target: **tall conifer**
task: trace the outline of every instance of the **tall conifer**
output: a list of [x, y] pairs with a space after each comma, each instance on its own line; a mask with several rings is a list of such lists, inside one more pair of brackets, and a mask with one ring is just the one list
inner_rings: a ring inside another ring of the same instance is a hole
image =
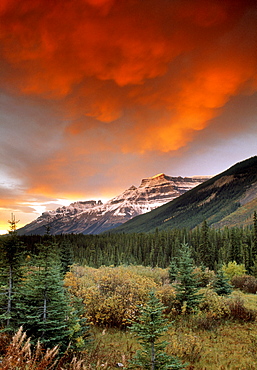
[[254, 260], [257, 259], [257, 214], [255, 210], [253, 218], [253, 243], [252, 252], [252, 256]]
[[68, 298], [65, 293], [61, 272], [61, 266], [57, 258], [55, 246], [50, 240], [44, 244], [39, 245], [40, 252], [38, 256], [34, 259], [21, 288], [19, 297], [17, 322], [23, 326], [29, 337], [35, 340], [39, 340], [47, 347], [52, 347], [57, 344], [61, 344], [64, 349], [68, 343], [70, 334], [69, 325], [69, 311]]
[[10, 229], [9, 233], [5, 238], [0, 246], [0, 252], [1, 256], [0, 263], [0, 322], [2, 327], [6, 330], [13, 331], [15, 325], [14, 321], [15, 301], [15, 295], [17, 291], [17, 287], [19, 280], [21, 277], [21, 270], [23, 254], [22, 244], [19, 239], [18, 234], [17, 236], [16, 226], [19, 221], [15, 221], [15, 217], [12, 213], [12, 217], [10, 221], [8, 221], [10, 224]]
[[141, 309], [141, 315], [138, 322], [133, 323], [131, 330], [136, 333], [143, 350], [138, 350], [131, 362], [129, 368], [134, 369], [139, 367], [140, 369], [159, 370], [173, 369], [174, 370], [183, 370], [184, 368], [180, 361], [174, 357], [168, 355], [165, 351], [165, 349], [168, 343], [165, 341], [160, 341], [161, 336], [168, 330], [167, 320], [163, 316], [163, 311], [164, 307], [160, 301], [156, 298], [155, 294], [151, 292], [146, 306]]
[[199, 288], [197, 282], [194, 272], [193, 260], [191, 257], [190, 247], [186, 244], [182, 244], [180, 253], [180, 257], [178, 258], [178, 262], [177, 275], [176, 279], [178, 282], [176, 285], [176, 298], [180, 305], [180, 310], [184, 306], [185, 311], [189, 313], [189, 312], [194, 311], [197, 307], [200, 301], [202, 296], [198, 292]]

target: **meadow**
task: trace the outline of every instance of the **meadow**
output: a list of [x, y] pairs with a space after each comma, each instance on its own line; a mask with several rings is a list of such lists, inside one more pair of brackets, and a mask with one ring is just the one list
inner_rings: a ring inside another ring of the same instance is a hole
[[[126, 368], [140, 346], [136, 335], [131, 332], [128, 323], [136, 314], [136, 307], [144, 301], [149, 289], [154, 289], [157, 296], [165, 305], [166, 309], [164, 314], [171, 324], [168, 330], [161, 338], [168, 342], [166, 349], [167, 353], [180, 359], [183, 363], [186, 370], [253, 370], [257, 368], [257, 324], [256, 319], [257, 295], [246, 293], [239, 289], [234, 289], [230, 295], [220, 296], [214, 292], [211, 282], [214, 276], [213, 271], [195, 269], [195, 274], [206, 286], [200, 288], [202, 299], [197, 310], [193, 313], [178, 312], [176, 308], [176, 300], [174, 289], [168, 278], [168, 269], [154, 268], [139, 266], [104, 266], [98, 269], [74, 265], [66, 275], [65, 284], [72, 296], [82, 297], [90, 331], [89, 342], [83, 350], [72, 354], [67, 352], [59, 360], [56, 347], [46, 353], [28, 342], [21, 332], [14, 339], [6, 354], [2, 354], [1, 370], [42, 370], [47, 369], [66, 370], [92, 370]], [[2, 348], [4, 342], [2, 334]]]

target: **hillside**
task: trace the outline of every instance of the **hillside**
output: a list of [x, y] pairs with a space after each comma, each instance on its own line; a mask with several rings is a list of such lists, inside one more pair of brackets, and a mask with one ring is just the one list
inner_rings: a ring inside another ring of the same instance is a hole
[[188, 228], [192, 229], [201, 224], [205, 219], [210, 226], [218, 227], [231, 226], [241, 226], [251, 223], [251, 218], [254, 211], [257, 207], [257, 155], [244, 161], [238, 163], [222, 173], [217, 175], [170, 202], [144, 215], [138, 216], [127, 222], [114, 230], [114, 232], [153, 232], [157, 227], [161, 230], [172, 228]]

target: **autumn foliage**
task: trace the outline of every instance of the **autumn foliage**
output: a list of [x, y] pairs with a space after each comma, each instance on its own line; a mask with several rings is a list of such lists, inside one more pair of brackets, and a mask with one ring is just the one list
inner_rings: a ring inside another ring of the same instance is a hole
[[[131, 319], [132, 321], [138, 314], [139, 307], [145, 303], [150, 290], [154, 289], [161, 301], [171, 307], [174, 296], [174, 289], [168, 283], [168, 276], [166, 270], [158, 269], [153, 269], [149, 267], [138, 266], [124, 267], [126, 266], [112, 267], [102, 267], [98, 269], [74, 265], [66, 276], [65, 283], [72, 295], [77, 296], [83, 299], [86, 315], [88, 319], [92, 324], [112, 327], [125, 328]], [[163, 270], [161, 275], [158, 270]]]

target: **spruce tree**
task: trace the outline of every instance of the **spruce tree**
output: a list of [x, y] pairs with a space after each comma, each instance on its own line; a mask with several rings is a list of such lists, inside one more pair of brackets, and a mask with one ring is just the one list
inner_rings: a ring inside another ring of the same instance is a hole
[[200, 232], [200, 243], [198, 249], [198, 253], [199, 263], [203, 264], [204, 266], [209, 268], [212, 269], [214, 268], [215, 257], [213, 247], [210, 241], [209, 228], [209, 227], [206, 221], [205, 220], [202, 224]]
[[133, 369], [137, 368], [155, 370], [164, 370], [168, 369], [179, 370], [184, 368], [181, 362], [174, 357], [168, 355], [165, 351], [165, 349], [168, 343], [165, 341], [160, 341], [160, 337], [168, 330], [167, 320], [163, 316], [164, 305], [156, 298], [155, 294], [151, 292], [147, 303], [141, 310], [141, 314], [138, 322], [134, 322], [130, 329], [136, 334], [143, 349], [138, 351], [130, 363], [129, 368]]
[[178, 271], [177, 260], [177, 259], [178, 258], [174, 257], [171, 262], [169, 268], [168, 272], [170, 281], [170, 283], [173, 283], [176, 279]]
[[229, 295], [232, 291], [232, 287], [229, 283], [229, 279], [225, 277], [223, 270], [219, 270], [213, 283], [213, 287], [215, 292], [219, 295]]
[[38, 339], [47, 347], [52, 347], [58, 344], [64, 349], [68, 344], [70, 335], [69, 320], [70, 310], [67, 296], [63, 284], [61, 273], [61, 266], [56, 256], [56, 252], [55, 245], [49, 241], [38, 246], [40, 250], [39, 255], [33, 259], [32, 264], [23, 283], [20, 288], [19, 301], [17, 304], [18, 311], [17, 318], [17, 322], [23, 326], [28, 336], [37, 341]]
[[178, 282], [175, 287], [176, 291], [176, 299], [179, 303], [180, 309], [181, 311], [183, 306], [187, 313], [194, 311], [197, 307], [202, 297], [198, 292], [199, 290], [196, 278], [194, 272], [193, 260], [191, 257], [190, 247], [186, 244], [182, 244], [180, 253], [180, 257], [178, 259], [178, 264], [177, 275], [176, 279]]
[[15, 314], [15, 295], [17, 291], [17, 287], [22, 274], [23, 246], [19, 239], [18, 234], [17, 236], [16, 226], [19, 221], [15, 221], [15, 217], [12, 213], [12, 217], [10, 221], [8, 221], [10, 224], [10, 230], [8, 235], [4, 238], [2, 243], [0, 246], [0, 252], [1, 256], [0, 263], [0, 324], [5, 330], [9, 331], [13, 331], [15, 328], [14, 316]]
[[61, 271], [63, 274], [64, 275], [68, 272], [70, 267], [73, 263], [73, 259], [72, 246], [71, 242], [67, 241], [69, 240], [65, 240], [60, 243], [59, 250], [61, 266]]
[[252, 258], [253, 260], [257, 260], [257, 214], [255, 210], [253, 218], [253, 237], [252, 254]]

